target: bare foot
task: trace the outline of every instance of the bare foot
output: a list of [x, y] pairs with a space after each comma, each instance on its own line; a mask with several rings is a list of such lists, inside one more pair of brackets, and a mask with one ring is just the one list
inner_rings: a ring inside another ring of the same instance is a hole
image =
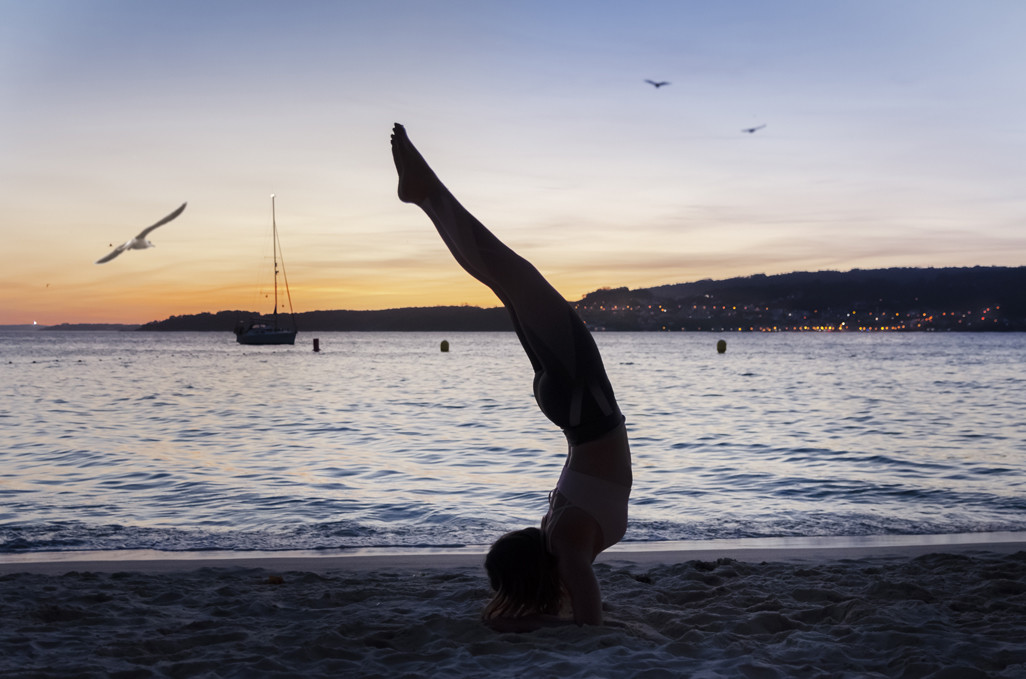
[[428, 198], [433, 191], [440, 187], [441, 183], [409, 139], [403, 125], [395, 123], [391, 139], [393, 157], [399, 177], [398, 190], [398, 197], [404, 202], [418, 204]]

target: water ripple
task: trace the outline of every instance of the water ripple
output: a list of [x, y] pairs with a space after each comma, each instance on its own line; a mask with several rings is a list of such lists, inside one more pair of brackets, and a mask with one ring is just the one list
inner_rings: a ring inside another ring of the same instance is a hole
[[[364, 546], [483, 544], [507, 529], [537, 524], [566, 454], [565, 442], [532, 403], [530, 370], [512, 334], [449, 333], [450, 354], [439, 353], [436, 334], [322, 333], [320, 355], [301, 348], [247, 348], [236, 345], [229, 334], [5, 333], [0, 344], [0, 416], [6, 435], [0, 454], [0, 551], [44, 549], [329, 549]], [[737, 335], [726, 355], [716, 354], [713, 334], [597, 334], [631, 434], [636, 469], [628, 541], [787, 535], [856, 535], [1026, 529], [1026, 341], [1024, 335]]]

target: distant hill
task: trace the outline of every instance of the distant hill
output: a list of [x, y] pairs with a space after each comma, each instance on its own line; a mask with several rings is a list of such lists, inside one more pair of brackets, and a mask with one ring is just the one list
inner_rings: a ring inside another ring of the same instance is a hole
[[[504, 308], [500, 307], [486, 309], [468, 306], [447, 306], [443, 307], [419, 307], [371, 311], [354, 311], [348, 310], [304, 312], [295, 315], [297, 327], [303, 332], [329, 331], [512, 331], [512, 325]], [[247, 311], [222, 311], [214, 314], [208, 313], [171, 317], [165, 320], [151, 322], [138, 327], [144, 331], [231, 331], [239, 321], [259, 320], [270, 321], [270, 317]], [[279, 322], [289, 322], [288, 315], [279, 314]]]
[[127, 331], [139, 329], [138, 325], [96, 323], [82, 323], [78, 324], [66, 323], [56, 325], [48, 326], [42, 329], [46, 331]]
[[578, 304], [578, 310], [590, 325], [610, 329], [685, 329], [802, 330], [806, 329], [965, 330], [1026, 330], [1026, 267], [976, 267], [968, 268], [897, 268], [868, 270], [804, 272], [768, 276], [758, 275], [716, 281], [708, 280], [634, 290], [624, 288], [600, 290], [588, 294]]
[[[899, 268], [866, 270], [805, 272], [701, 281], [637, 289], [620, 288], [595, 290], [573, 305], [592, 329], [621, 330], [883, 330], [900, 331], [919, 330], [1026, 331], [1026, 267], [974, 267], [970, 268]], [[513, 327], [504, 309], [461, 306], [403, 308], [377, 311], [316, 311], [295, 315], [300, 331], [509, 331]], [[147, 331], [231, 331], [240, 320], [268, 319], [248, 311], [224, 311], [174, 317], [145, 324], [137, 329]]]
[[927, 306], [933, 307], [964, 308], [1001, 304], [1020, 314], [1026, 313], [1026, 267], [974, 267], [970, 268], [897, 268], [866, 270], [805, 272], [768, 276], [764, 275], [663, 286], [649, 289], [655, 297], [671, 299], [693, 298], [699, 294], [712, 294], [722, 301], [771, 304], [787, 303], [806, 308], [846, 307], [856, 304], [912, 308]]

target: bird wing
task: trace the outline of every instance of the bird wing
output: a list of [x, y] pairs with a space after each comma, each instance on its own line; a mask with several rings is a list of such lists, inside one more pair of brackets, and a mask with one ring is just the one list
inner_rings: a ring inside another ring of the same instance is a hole
[[185, 209], [187, 203], [184, 203], [171, 213], [152, 225], [140, 232], [135, 239], [130, 240], [120, 245], [104, 257], [94, 263], [99, 264], [110, 261], [119, 255], [131, 246], [132, 242], [137, 239], [144, 239], [146, 235], [158, 227], [171, 221], [179, 216]]
[[135, 238], [142, 239], [155, 229], [177, 218], [184, 210], [187, 204], [188, 203], [184, 203], [171, 213], [154, 224], [148, 227], [139, 233]]
[[107, 255], [94, 263], [98, 264], [104, 263], [113, 259], [119, 255], [126, 250], [131, 241], [129, 241], [117, 247]]

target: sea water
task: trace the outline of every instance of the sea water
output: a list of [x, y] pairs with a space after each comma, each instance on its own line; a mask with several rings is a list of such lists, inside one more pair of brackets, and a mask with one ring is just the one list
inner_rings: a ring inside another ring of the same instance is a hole
[[[98, 549], [255, 550], [484, 545], [506, 530], [537, 524], [566, 457], [566, 441], [533, 404], [531, 368], [513, 333], [301, 333], [293, 347], [244, 347], [227, 333], [0, 331], [0, 552]], [[786, 536], [853, 536], [1026, 530], [1026, 334], [821, 334], [597, 333], [596, 338], [628, 424], [635, 476], [626, 542]], [[715, 350], [719, 339], [728, 341], [725, 354]]]

